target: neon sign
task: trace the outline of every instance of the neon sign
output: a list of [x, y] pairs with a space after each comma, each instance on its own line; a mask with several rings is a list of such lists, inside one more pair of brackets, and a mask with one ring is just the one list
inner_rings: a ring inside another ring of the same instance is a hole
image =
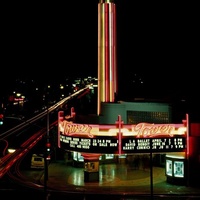
[[[152, 137], [162, 136], [164, 137], [168, 136], [172, 137], [176, 135], [185, 135], [186, 129], [186, 127], [179, 127], [173, 124], [161, 124], [157, 125], [157, 124], [140, 123], [136, 125], [124, 125], [124, 128], [121, 129], [121, 132], [125, 135], [132, 135], [138, 137], [145, 137], [143, 138]], [[115, 135], [120, 131], [114, 126], [116, 125], [111, 126], [103, 125], [95, 125], [70, 123], [66, 120], [59, 123], [60, 131], [63, 135], [76, 135], [83, 136], [83, 134], [87, 134], [90, 137], [95, 137], [95, 135]]]
[[176, 152], [185, 151], [187, 144], [187, 123], [179, 124], [157, 124], [141, 123], [134, 125], [124, 124], [119, 115], [116, 124], [101, 125], [87, 124], [78, 124], [70, 122], [64, 119], [63, 113], [59, 113], [58, 122], [58, 146], [67, 150], [82, 152], [93, 153], [114, 153], [118, 154], [127, 153], [137, 153], [160, 152]]

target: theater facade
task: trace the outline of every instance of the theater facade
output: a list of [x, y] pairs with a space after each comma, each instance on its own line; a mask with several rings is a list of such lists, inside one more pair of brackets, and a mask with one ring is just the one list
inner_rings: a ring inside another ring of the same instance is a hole
[[200, 140], [200, 124], [190, 124], [188, 114], [186, 114], [184, 119], [177, 124], [172, 123], [172, 116], [171, 107], [168, 103], [138, 102], [119, 102], [117, 103], [102, 103], [102, 113], [97, 117], [96, 115], [96, 120], [91, 120], [89, 116], [83, 123], [76, 122], [76, 116], [73, 108], [73, 121], [66, 120], [63, 111], [58, 112], [58, 147], [72, 154], [73, 162], [74, 167], [83, 167], [85, 181], [98, 181], [99, 176], [98, 169], [100, 164], [115, 162], [122, 163], [132, 162], [137, 166], [138, 160], [148, 163], [165, 167], [166, 177], [166, 181], [176, 184], [192, 185], [194, 181], [189, 177], [199, 176], [198, 172], [194, 173], [200, 162], [200, 152], [199, 148]]

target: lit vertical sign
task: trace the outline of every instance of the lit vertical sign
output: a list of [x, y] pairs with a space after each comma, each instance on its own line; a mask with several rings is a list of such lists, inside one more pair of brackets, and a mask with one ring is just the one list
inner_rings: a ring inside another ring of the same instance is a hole
[[117, 78], [116, 67], [116, 7], [112, 0], [108, 0], [106, 1], [100, 0], [98, 6], [98, 107], [97, 111], [99, 115], [100, 113], [100, 106], [101, 102], [114, 102], [115, 98], [115, 94], [117, 91], [117, 81], [116, 76]]

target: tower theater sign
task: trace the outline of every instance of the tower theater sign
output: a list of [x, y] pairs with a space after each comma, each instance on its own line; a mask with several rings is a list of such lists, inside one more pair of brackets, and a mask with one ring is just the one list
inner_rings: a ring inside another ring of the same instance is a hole
[[104, 125], [84, 124], [78, 124], [69, 122], [62, 117], [63, 113], [59, 113], [58, 122], [58, 147], [71, 151], [91, 153], [112, 153], [116, 154], [133, 153], [166, 152], [181, 152], [186, 150], [187, 142], [187, 132], [188, 130], [186, 121], [182, 124], [157, 124], [141, 123], [134, 125], [124, 124], [119, 115], [118, 119], [115, 124]]

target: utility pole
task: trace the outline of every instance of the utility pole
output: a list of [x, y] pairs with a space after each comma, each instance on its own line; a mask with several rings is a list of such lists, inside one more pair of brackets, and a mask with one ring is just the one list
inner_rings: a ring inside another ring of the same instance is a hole
[[49, 194], [48, 194], [47, 190], [48, 174], [48, 166], [50, 158], [50, 150], [51, 152], [50, 147], [51, 146], [50, 143], [49, 126], [49, 112], [48, 101], [47, 103], [47, 129], [46, 138], [45, 151], [44, 155], [45, 161], [44, 171], [45, 169], [44, 174], [44, 191], [45, 199], [48, 199]]

